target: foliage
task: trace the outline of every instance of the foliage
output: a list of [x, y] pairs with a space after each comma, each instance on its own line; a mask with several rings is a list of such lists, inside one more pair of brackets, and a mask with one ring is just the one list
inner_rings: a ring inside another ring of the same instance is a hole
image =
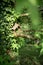
[[[0, 64], [3, 65], [43, 65], [43, 17], [40, 16], [43, 14], [42, 10], [39, 10], [42, 8], [39, 7], [38, 9], [38, 6], [43, 6], [42, 2], [43, 4], [42, 0], [41, 1], [40, 3], [40, 0], [38, 2], [37, 0], [38, 4], [36, 2], [35, 6], [33, 6], [34, 4], [34, 1], [33, 4], [32, 4], [28, 2], [31, 0], [26, 0], [28, 1], [24, 0], [20, 0], [22, 1], [18, 0], [14, 1], [16, 0], [0, 0]], [[19, 29], [19, 27], [15, 32], [20, 34], [24, 34], [24, 38], [23, 36], [19, 37], [21, 36], [15, 37], [15, 34], [13, 33], [14, 31], [13, 32], [12, 28], [16, 22], [18, 24], [20, 25], [20, 29], [22, 31], [18, 31]], [[24, 16], [24, 14], [28, 13], [27, 14], [29, 15]], [[30, 36], [31, 36], [31, 38], [27, 37]]]
[[30, 65], [40, 65], [39, 58], [40, 51], [40, 47], [36, 47], [35, 45], [30, 45], [32, 44], [28, 45], [26, 44], [25, 46], [21, 47], [19, 52], [20, 58], [20, 64], [23, 65], [27, 65], [25, 64]]

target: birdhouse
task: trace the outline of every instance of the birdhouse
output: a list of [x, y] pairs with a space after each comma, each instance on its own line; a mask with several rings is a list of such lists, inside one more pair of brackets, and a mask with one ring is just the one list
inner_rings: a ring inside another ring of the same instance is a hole
[[18, 30], [16, 29], [20, 28], [20, 25], [17, 23], [15, 23], [15, 24], [12, 28], [13, 31]]

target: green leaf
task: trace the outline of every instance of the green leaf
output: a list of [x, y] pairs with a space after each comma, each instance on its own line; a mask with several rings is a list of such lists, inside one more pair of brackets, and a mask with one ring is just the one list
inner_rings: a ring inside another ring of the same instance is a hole
[[40, 52], [40, 56], [43, 55], [43, 47]]

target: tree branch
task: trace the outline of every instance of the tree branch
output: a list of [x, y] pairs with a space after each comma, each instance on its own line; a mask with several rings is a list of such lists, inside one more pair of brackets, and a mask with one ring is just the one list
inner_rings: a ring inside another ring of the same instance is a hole
[[21, 37], [25, 38], [34, 39], [31, 35], [20, 34], [15, 32], [14, 31], [14, 36], [17, 37]]

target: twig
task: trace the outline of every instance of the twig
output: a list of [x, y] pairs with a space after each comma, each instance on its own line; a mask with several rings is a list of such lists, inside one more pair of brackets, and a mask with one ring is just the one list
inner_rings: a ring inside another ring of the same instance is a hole
[[25, 16], [29, 16], [31, 14], [27, 13], [25, 13], [18, 16], [20, 17]]

